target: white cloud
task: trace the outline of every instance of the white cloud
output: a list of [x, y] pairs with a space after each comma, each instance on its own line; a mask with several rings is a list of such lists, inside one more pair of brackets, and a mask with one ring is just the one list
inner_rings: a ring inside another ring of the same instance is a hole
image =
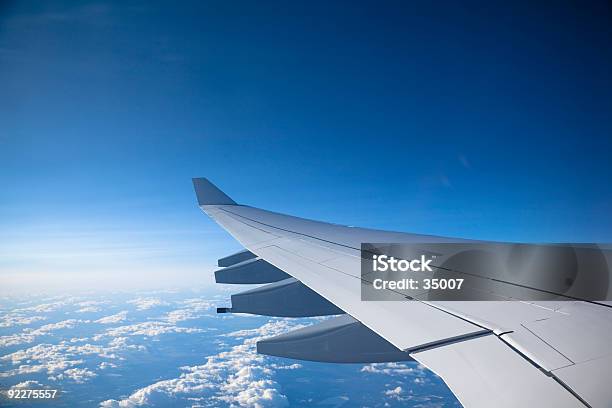
[[152, 337], [170, 333], [199, 333], [207, 331], [206, 329], [179, 327], [167, 322], [152, 321], [150, 322], [146, 322], [112, 328], [110, 328], [101, 333], [94, 336], [94, 340], [99, 340], [105, 337], [138, 336]]
[[45, 320], [47, 317], [39, 316], [25, 316], [21, 314], [15, 313], [8, 313], [5, 315], [0, 317], [0, 328], [7, 328], [16, 326], [27, 325], [38, 321]]
[[[70, 379], [79, 383], [84, 382], [93, 377], [93, 371], [78, 367], [85, 363], [84, 359], [90, 356], [116, 361], [122, 359], [119, 353], [131, 350], [140, 351], [146, 348], [141, 345], [130, 345], [125, 337], [118, 337], [112, 339], [106, 346], [97, 344], [76, 344], [72, 341], [63, 341], [57, 344], [41, 344], [0, 357], [1, 361], [12, 364], [13, 368], [0, 372], [0, 377], [6, 377], [36, 373], [46, 373], [50, 380]], [[102, 362], [98, 368], [103, 369], [117, 366], [111, 362]], [[77, 339], [77, 343], [84, 339]]]
[[362, 367], [361, 372], [377, 374], [382, 374], [394, 376], [404, 376], [408, 375], [423, 376], [426, 374], [426, 368], [420, 364], [410, 363], [403, 363], [391, 362], [389, 363], [373, 363]]
[[68, 303], [65, 301], [55, 301], [57, 302], [45, 303], [41, 304], [24, 308], [16, 309], [15, 308], [14, 312], [27, 312], [42, 313], [46, 313], [53, 312], [66, 305]]
[[111, 303], [110, 301], [106, 300], [90, 300], [86, 301], [81, 301], [74, 304], [78, 307], [83, 307], [98, 306], [107, 305]]
[[[429, 372], [425, 366], [415, 362], [407, 362], [403, 363], [393, 362], [388, 363], [375, 363], [366, 365], [362, 367], [361, 372], [370, 374], [385, 375], [392, 377], [412, 377], [412, 383], [416, 385], [422, 385], [429, 381], [428, 378]], [[415, 395], [413, 387], [406, 390], [400, 386], [395, 387], [384, 391], [384, 395], [388, 398], [400, 401], [409, 401], [428, 403], [428, 406], [434, 406], [429, 404], [431, 400], [439, 397], [432, 395]], [[399, 379], [403, 385], [407, 383], [408, 379]]]
[[399, 399], [402, 393], [402, 387], [400, 386], [395, 387], [397, 388], [386, 390], [384, 393], [386, 396], [394, 398]]
[[206, 315], [214, 306], [213, 302], [203, 299], [196, 298], [192, 299], [188, 299], [177, 303], [183, 305], [183, 307], [179, 309], [169, 312], [164, 317], [160, 318], [171, 323], [176, 323], [182, 321], [196, 319]]
[[137, 310], [147, 310], [155, 307], [168, 305], [168, 303], [158, 298], [146, 298], [140, 297], [126, 302], [132, 304], [136, 306]]
[[17, 368], [0, 373], [0, 376], [5, 377], [28, 373], [45, 372], [50, 375], [57, 373], [70, 368], [73, 366], [81, 364], [83, 360], [77, 357], [75, 353], [67, 353], [67, 347], [72, 347], [63, 343], [57, 345], [45, 344], [41, 344], [0, 357], [1, 360], [11, 362], [13, 366], [17, 366]]
[[160, 319], [167, 321], [171, 323], [176, 323], [182, 321], [190, 320], [199, 318], [200, 316], [196, 314], [191, 311], [183, 309], [180, 309], [169, 312], [163, 317]]
[[26, 364], [21, 364], [16, 368], [0, 372], [0, 377], [6, 377], [36, 373], [44, 373], [51, 375], [61, 372], [72, 367], [83, 363], [83, 359], [71, 360], [59, 354], [52, 352], [51, 354], [38, 364], [32, 364], [31, 361]]
[[14, 334], [5, 336], [0, 336], [0, 347], [8, 347], [25, 343], [30, 343], [34, 341], [34, 336], [29, 336], [23, 333], [18, 334]]
[[70, 329], [74, 328], [77, 323], [84, 322], [89, 322], [87, 321], [72, 319], [62, 321], [45, 325], [35, 330], [31, 331], [31, 333], [37, 336], [40, 335], [45, 335], [50, 333], [53, 331], [61, 329]]
[[56, 376], [53, 378], [57, 380], [70, 379], [79, 384], [85, 383], [90, 379], [98, 375], [94, 372], [85, 368], [71, 368]]
[[76, 313], [93, 312], [101, 311], [100, 306], [109, 304], [111, 302], [107, 300], [87, 300], [83, 301], [83, 297], [62, 296], [56, 296], [39, 300], [44, 303], [26, 307], [16, 308], [11, 312], [12, 314], [23, 315], [26, 313], [49, 313], [54, 312], [68, 305], [74, 305]]
[[24, 389], [33, 388], [39, 388], [43, 386], [40, 382], [32, 380], [28, 380], [28, 381], [21, 382], [17, 384], [10, 388], [26, 388]]
[[298, 369], [303, 367], [302, 364], [296, 363], [286, 365], [282, 365], [273, 363], [274, 364], [269, 364], [269, 367], [273, 369], [290, 370]]
[[[383, 395], [389, 400], [394, 400], [402, 402], [404, 403], [401, 405], [408, 405], [407, 401], [411, 401], [410, 406], [419, 407], [440, 408], [446, 405], [440, 401], [442, 397], [435, 395], [415, 392], [415, 388], [413, 387], [406, 389], [399, 385], [394, 388], [388, 389], [383, 392]], [[384, 406], [389, 406], [388, 402], [386, 402]]]
[[[209, 300], [198, 298], [193, 298], [174, 302], [182, 307], [167, 313], [158, 319], [171, 323], [175, 323], [188, 320], [196, 319], [208, 314], [209, 311], [214, 307], [214, 303]], [[128, 301], [128, 303], [135, 304], [138, 310], [147, 310], [157, 306], [170, 305], [168, 303], [156, 298], [141, 298], [143, 297]]]
[[[442, 397], [435, 395], [430, 395], [419, 392], [415, 393], [416, 387], [410, 385], [407, 389], [401, 386], [412, 383], [417, 386], [430, 382], [427, 376], [431, 374], [426, 367], [415, 362], [400, 363], [394, 362], [389, 363], [375, 363], [366, 365], [362, 367], [361, 372], [370, 374], [385, 375], [391, 377], [410, 377], [408, 378], [399, 378], [393, 381], [397, 382], [394, 387], [387, 383], [386, 387], [393, 387], [382, 392], [387, 399], [405, 402], [411, 400], [414, 406], [425, 406], [433, 408], [440, 406], [437, 401]], [[390, 405], [386, 401], [385, 406]]]
[[27, 343], [32, 343], [39, 336], [49, 335], [56, 330], [67, 329], [71, 329], [75, 327], [77, 323], [86, 322], [84, 323], [90, 322], [85, 320], [68, 319], [66, 320], [41, 326], [37, 329], [26, 328], [20, 333], [4, 336], [0, 336], [0, 347], [7, 347]]
[[104, 324], [110, 324], [119, 323], [125, 321], [127, 317], [128, 312], [126, 311], [122, 311], [116, 314], [104, 317], [94, 321], [95, 323]]
[[206, 299], [198, 298], [192, 298], [190, 299], [186, 299], [179, 302], [178, 303], [183, 305], [187, 308], [193, 311], [205, 311], [210, 309], [214, 307], [214, 302]]
[[89, 301], [84, 301], [76, 303], [75, 302], [75, 306], [79, 308], [75, 313], [92, 313], [99, 312], [102, 310], [100, 306], [109, 304], [109, 301], [95, 301], [91, 300]]
[[177, 378], [160, 381], [135, 391], [128, 398], [121, 400], [108, 400], [101, 403], [101, 407], [133, 407], [151, 404], [156, 405], [164, 405], [176, 403], [176, 398], [189, 399], [190, 403], [201, 400], [224, 402], [232, 406], [242, 406], [259, 408], [268, 407], [283, 407], [288, 405], [288, 399], [280, 392], [278, 384], [273, 379], [275, 370], [299, 368], [299, 364], [285, 365], [267, 365], [265, 356], [256, 354], [255, 343], [262, 338], [280, 334], [289, 330], [304, 327], [287, 320], [272, 320], [258, 328], [251, 330], [243, 330], [228, 334], [228, 336], [245, 340], [229, 350], [209, 357], [204, 365], [181, 367], [183, 373]]
[[100, 312], [102, 309], [96, 306], [86, 306], [88, 307], [84, 307], [75, 311], [75, 313], [93, 313]]

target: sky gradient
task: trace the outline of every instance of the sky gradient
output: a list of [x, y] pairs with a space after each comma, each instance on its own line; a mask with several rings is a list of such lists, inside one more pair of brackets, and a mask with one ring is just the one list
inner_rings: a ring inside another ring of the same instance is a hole
[[608, 4], [559, 2], [550, 5], [407, 2], [360, 3], [262, 2], [62, 2], [3, 2], [0, 11], [0, 280], [4, 289], [163, 287], [209, 285], [216, 259], [241, 248], [197, 209], [190, 178], [206, 175], [238, 202], [290, 214], [350, 225], [461, 237], [524, 242], [612, 242], [612, 80], [612, 13]]

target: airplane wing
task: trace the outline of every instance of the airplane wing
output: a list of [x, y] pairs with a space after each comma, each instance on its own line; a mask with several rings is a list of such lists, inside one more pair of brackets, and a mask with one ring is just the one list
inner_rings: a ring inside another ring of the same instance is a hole
[[259, 287], [231, 296], [232, 306], [218, 311], [294, 317], [337, 315], [318, 324], [258, 342], [259, 353], [284, 357], [316, 361], [364, 363], [416, 360], [440, 376], [465, 407], [612, 407], [612, 347], [612, 304], [577, 301], [539, 302], [503, 301], [389, 301], [361, 302], [360, 245], [365, 242], [422, 243], [443, 243], [446, 238], [349, 227], [299, 218], [238, 204], [205, 178], [197, 178], [193, 181], [200, 208], [244, 246], [245, 250], [219, 260], [220, 270], [215, 273], [217, 282], [263, 284]]

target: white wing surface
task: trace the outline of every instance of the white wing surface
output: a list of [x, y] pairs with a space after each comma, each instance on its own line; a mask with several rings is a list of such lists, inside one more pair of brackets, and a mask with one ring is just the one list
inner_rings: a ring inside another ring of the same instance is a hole
[[244, 246], [245, 251], [220, 259], [217, 277], [227, 283], [261, 283], [266, 285], [232, 296], [232, 308], [221, 308], [219, 312], [238, 312], [282, 316], [344, 315], [314, 326], [260, 342], [257, 349], [262, 353], [300, 359], [341, 362], [371, 362], [416, 360], [442, 377], [465, 407], [585, 407], [612, 407], [612, 310], [608, 304], [596, 304], [579, 301], [545, 302], [493, 301], [465, 302], [386, 301], [366, 302], [361, 300], [360, 247], [362, 242], [427, 243], [451, 242], [447, 238], [348, 227], [289, 216], [237, 204], [205, 178], [193, 179], [200, 208]]

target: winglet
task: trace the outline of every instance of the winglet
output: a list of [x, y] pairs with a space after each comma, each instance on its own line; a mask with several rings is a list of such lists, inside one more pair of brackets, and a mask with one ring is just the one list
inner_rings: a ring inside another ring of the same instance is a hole
[[238, 204], [213, 184], [207, 178], [194, 178], [192, 179], [199, 205], [235, 205]]

